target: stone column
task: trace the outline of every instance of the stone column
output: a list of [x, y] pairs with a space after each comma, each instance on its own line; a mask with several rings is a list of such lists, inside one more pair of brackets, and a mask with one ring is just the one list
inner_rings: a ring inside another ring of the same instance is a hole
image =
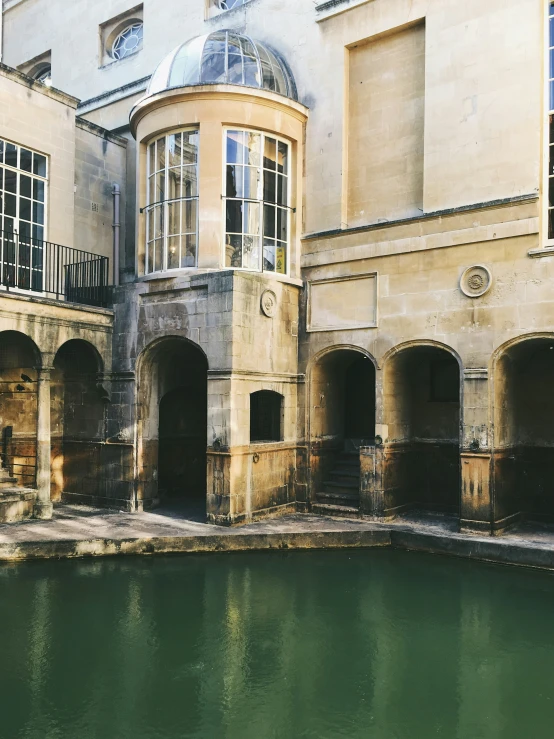
[[52, 367], [44, 367], [38, 370], [37, 383], [37, 463], [36, 472], [37, 496], [34, 509], [34, 517], [40, 519], [48, 519], [52, 518], [53, 506], [51, 500], [51, 434], [50, 415], [51, 411], [50, 396], [50, 384]]
[[463, 424], [462, 445], [460, 458], [461, 466], [461, 495], [460, 530], [468, 532], [491, 533], [492, 529], [491, 441], [489, 424], [488, 369], [465, 369], [463, 376]]

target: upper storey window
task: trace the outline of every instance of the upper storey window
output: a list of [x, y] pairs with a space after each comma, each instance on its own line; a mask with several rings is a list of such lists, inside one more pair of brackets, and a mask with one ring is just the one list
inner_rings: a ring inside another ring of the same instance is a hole
[[148, 146], [148, 158], [147, 227], [146, 273], [197, 266], [198, 210], [198, 130], [188, 130], [169, 134], [157, 139]]
[[122, 59], [136, 52], [142, 47], [143, 39], [143, 24], [140, 22], [128, 26], [123, 30], [119, 34], [116, 38], [113, 43], [111, 55], [116, 60]]
[[548, 175], [548, 239], [554, 239], [554, 3], [551, 2], [548, 26], [549, 49], [548, 54], [548, 108], [549, 112], [548, 121], [549, 127], [548, 134], [549, 138]]
[[52, 85], [52, 71], [50, 65], [45, 65], [35, 74], [35, 79], [39, 82], [49, 87], [53, 86]]
[[225, 235], [225, 265], [229, 267], [286, 274], [288, 269], [290, 222], [290, 148], [288, 143], [276, 137], [253, 131], [230, 130], [226, 132]]
[[210, 10], [212, 15], [221, 12], [233, 9], [246, 4], [250, 0], [209, 0], [209, 4]]

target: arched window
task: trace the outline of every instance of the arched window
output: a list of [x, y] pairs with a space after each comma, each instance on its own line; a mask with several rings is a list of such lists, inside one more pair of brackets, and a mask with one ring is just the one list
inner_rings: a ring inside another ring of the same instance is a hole
[[226, 134], [226, 167], [225, 198], [226, 204], [225, 265], [229, 267], [286, 274], [288, 270], [288, 258], [290, 234], [290, 145], [280, 138], [255, 131], [229, 130]]
[[35, 75], [35, 80], [51, 88], [52, 82], [52, 74], [51, 65], [48, 64], [41, 67]]
[[132, 54], [137, 51], [142, 47], [143, 39], [143, 24], [139, 22], [131, 24], [122, 30], [117, 36], [113, 43], [111, 55], [115, 60], [120, 60]]
[[245, 4], [249, 0], [212, 0], [212, 5], [219, 10], [222, 11], [230, 10]]
[[281, 441], [283, 437], [282, 427], [283, 407], [283, 396], [276, 392], [264, 390], [255, 392], [250, 395], [250, 442], [274, 442]]
[[146, 273], [197, 266], [198, 203], [198, 130], [187, 130], [169, 134], [157, 139], [148, 146], [148, 159], [147, 226]]

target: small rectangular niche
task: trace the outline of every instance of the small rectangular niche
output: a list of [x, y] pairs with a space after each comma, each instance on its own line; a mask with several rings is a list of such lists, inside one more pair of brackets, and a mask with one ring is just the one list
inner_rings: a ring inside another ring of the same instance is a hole
[[319, 280], [308, 283], [308, 332], [374, 328], [377, 324], [377, 273], [370, 273], [357, 276], [352, 276]]

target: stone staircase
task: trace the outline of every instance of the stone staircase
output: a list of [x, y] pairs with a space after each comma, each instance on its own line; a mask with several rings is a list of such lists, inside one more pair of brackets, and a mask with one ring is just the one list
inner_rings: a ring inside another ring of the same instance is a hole
[[7, 469], [0, 468], [0, 523], [10, 523], [32, 517], [33, 509], [36, 497], [36, 491], [28, 488], [23, 488], [18, 485], [17, 478], [12, 476]]
[[316, 494], [316, 502], [312, 507], [313, 512], [331, 515], [358, 516], [360, 503], [359, 493], [360, 483], [360, 469], [359, 452], [344, 451], [337, 458], [333, 470], [329, 473], [328, 478], [323, 484], [323, 489]]

